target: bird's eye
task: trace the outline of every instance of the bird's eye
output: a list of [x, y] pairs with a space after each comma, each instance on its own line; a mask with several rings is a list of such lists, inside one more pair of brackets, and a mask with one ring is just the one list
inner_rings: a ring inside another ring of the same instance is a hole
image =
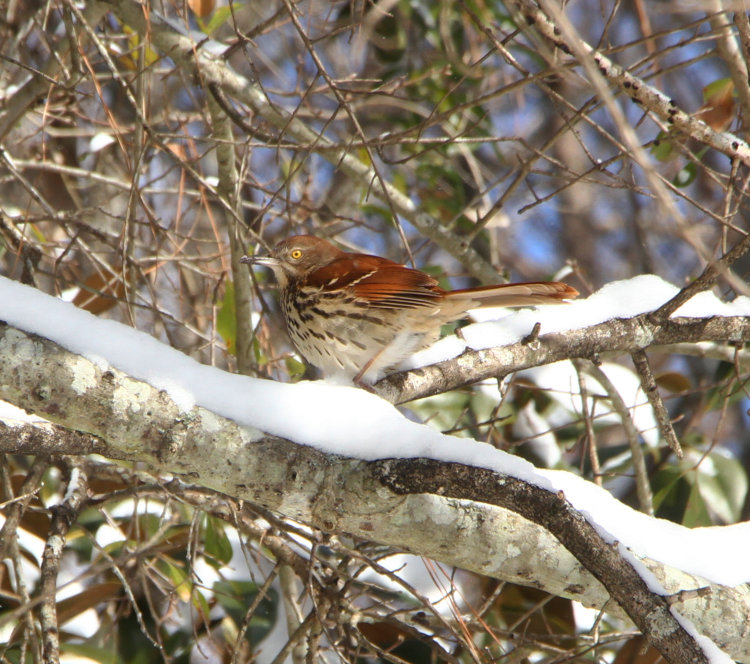
[[301, 259], [303, 251], [299, 249], [295, 249], [290, 252], [290, 257], [295, 260]]

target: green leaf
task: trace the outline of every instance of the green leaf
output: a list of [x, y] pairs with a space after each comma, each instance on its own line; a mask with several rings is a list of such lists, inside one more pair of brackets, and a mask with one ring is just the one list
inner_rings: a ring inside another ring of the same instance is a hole
[[[210, 21], [206, 23], [199, 17], [197, 17], [197, 22], [201, 30], [206, 34], [210, 35], [225, 23], [230, 17], [232, 13], [232, 8], [228, 6], [216, 8], [212, 14]], [[234, 2], [233, 7], [234, 11], [237, 11], [242, 8], [243, 4]]]
[[[212, 587], [218, 602], [238, 627], [245, 619], [247, 610], [253, 603], [257, 596], [259, 588], [253, 581], [217, 581]], [[278, 611], [278, 596], [274, 589], [269, 589], [259, 604], [250, 620], [250, 626], [246, 633], [247, 640], [254, 645], [263, 639], [273, 628], [276, 622]]]
[[740, 461], [725, 456], [718, 452], [712, 452], [696, 470], [697, 476], [696, 480], [708, 510], [715, 518], [724, 523], [733, 523], [740, 519], [742, 508], [748, 488], [748, 480], [747, 475]]
[[362, 203], [360, 206], [361, 211], [369, 218], [374, 218], [382, 220], [390, 224], [393, 219], [393, 215], [390, 209], [384, 206], [371, 203]]
[[236, 319], [236, 312], [233, 282], [227, 281], [225, 285], [225, 292], [217, 314], [216, 324], [217, 330], [226, 344], [228, 350], [231, 354], [235, 354], [236, 350], [236, 336], [237, 332]]
[[306, 370], [306, 366], [302, 362], [291, 356], [285, 357], [285, 365], [290, 378], [301, 378], [304, 374]]
[[689, 495], [690, 487], [684, 476], [683, 470], [676, 466], [669, 466], [656, 473], [652, 479], [652, 484], [654, 491], [653, 504], [656, 516], [670, 520], [681, 524], [685, 509], [685, 503]]
[[163, 557], [157, 562], [161, 570], [172, 582], [172, 586], [182, 602], [188, 601], [191, 597], [192, 589], [192, 583], [186, 571], [169, 561], [166, 557]]
[[670, 161], [678, 155], [678, 151], [675, 148], [674, 142], [669, 136], [668, 132], [660, 131], [653, 143], [650, 151], [654, 158], [661, 162], [666, 162]]
[[194, 587], [192, 595], [192, 602], [194, 606], [201, 614], [204, 620], [209, 620], [210, 607], [205, 596], [201, 591]]
[[693, 162], [690, 162], [680, 169], [673, 179], [673, 183], [676, 187], [681, 188], [689, 186], [695, 179], [697, 175], [697, 164]]
[[205, 514], [204, 527], [204, 539], [205, 551], [207, 555], [207, 562], [217, 569], [222, 566], [227, 564], [231, 560], [233, 553], [232, 547], [228, 537], [225, 531], [224, 524], [214, 517]]
[[690, 490], [687, 503], [682, 522], [687, 527], [703, 527], [713, 525], [704, 499], [701, 490], [699, 478], [695, 477]]

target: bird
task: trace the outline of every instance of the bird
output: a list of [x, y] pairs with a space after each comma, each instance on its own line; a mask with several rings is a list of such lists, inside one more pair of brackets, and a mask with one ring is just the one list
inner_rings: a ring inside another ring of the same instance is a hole
[[442, 289], [433, 277], [421, 271], [379, 256], [343, 251], [327, 240], [311, 235], [294, 235], [277, 244], [268, 255], [242, 256], [241, 263], [270, 267], [278, 284], [280, 304], [289, 337], [303, 358], [321, 371], [324, 377], [339, 377], [372, 391], [370, 386], [384, 375], [396, 369], [410, 355], [431, 345], [439, 338], [442, 325], [465, 318], [468, 310], [482, 307], [538, 305], [563, 302], [578, 296], [577, 290], [561, 282], [526, 282], [450, 290]]

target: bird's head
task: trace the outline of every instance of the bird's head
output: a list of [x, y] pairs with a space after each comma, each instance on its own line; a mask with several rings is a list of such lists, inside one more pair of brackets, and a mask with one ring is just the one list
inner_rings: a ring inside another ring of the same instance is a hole
[[242, 256], [241, 263], [266, 266], [272, 269], [277, 280], [282, 287], [290, 281], [303, 278], [314, 270], [328, 264], [344, 253], [328, 241], [309, 235], [297, 235], [289, 238], [277, 244], [267, 256]]

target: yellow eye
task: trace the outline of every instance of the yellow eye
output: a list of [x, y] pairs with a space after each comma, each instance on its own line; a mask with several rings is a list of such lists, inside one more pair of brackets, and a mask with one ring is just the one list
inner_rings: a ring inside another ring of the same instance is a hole
[[297, 260], [301, 258], [303, 253], [301, 249], [295, 249], [290, 252], [290, 257], [295, 260]]

